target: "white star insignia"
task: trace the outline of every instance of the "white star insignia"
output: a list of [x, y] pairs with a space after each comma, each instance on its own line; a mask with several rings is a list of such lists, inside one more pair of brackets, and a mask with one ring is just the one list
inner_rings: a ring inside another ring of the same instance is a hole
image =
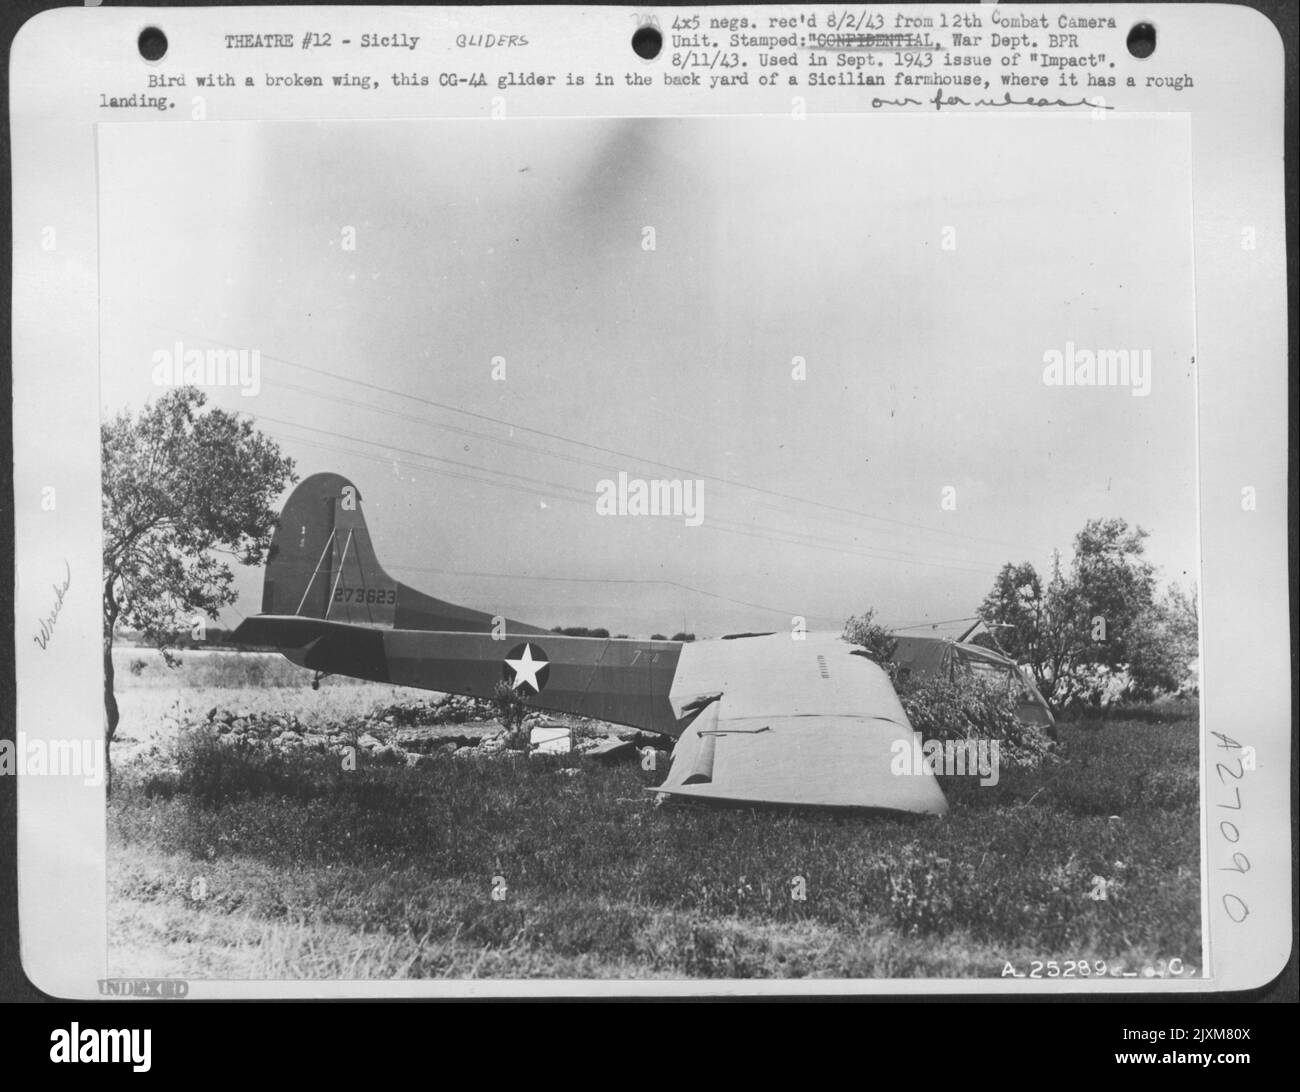
[[520, 659], [508, 659], [504, 660], [516, 673], [511, 689], [517, 689], [525, 682], [529, 684], [535, 692], [540, 693], [541, 686], [538, 680], [538, 673], [548, 665], [549, 661], [533, 659], [533, 650], [531, 644], [526, 644]]

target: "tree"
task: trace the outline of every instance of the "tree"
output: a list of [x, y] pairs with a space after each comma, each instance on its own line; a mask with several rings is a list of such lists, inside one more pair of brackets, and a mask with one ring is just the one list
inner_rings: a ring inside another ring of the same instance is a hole
[[177, 661], [172, 653], [180, 631], [202, 630], [204, 617], [215, 620], [220, 608], [235, 602], [234, 573], [221, 554], [251, 566], [262, 562], [278, 515], [270, 505], [295, 478], [292, 459], [282, 456], [277, 445], [234, 414], [216, 409], [201, 413], [207, 397], [194, 386], [169, 391], [133, 418], [126, 410], [101, 426], [103, 557], [103, 661], [107, 756], [120, 718], [115, 696], [112, 651], [118, 625], [136, 630], [174, 666]]
[[[1176, 669], [1171, 662], [1183, 654], [1165, 647], [1172, 634], [1187, 635], [1185, 614], [1171, 606], [1167, 615], [1155, 604], [1156, 574], [1144, 555], [1145, 529], [1130, 526], [1122, 519], [1092, 519], [1074, 538], [1074, 553], [1068, 573], [1062, 571], [1059, 556], [1055, 558], [1050, 579], [1045, 584], [1030, 562], [1004, 565], [979, 611], [990, 625], [999, 625], [998, 640], [1016, 660], [1028, 664], [1043, 695], [1056, 710], [1076, 699], [1095, 700], [1099, 688], [1125, 667], [1142, 691], [1165, 685]], [[1184, 619], [1175, 626], [1169, 622], [1175, 615]], [[1192, 607], [1192, 629], [1195, 633], [1195, 613]]]
[[898, 643], [886, 629], [874, 621], [874, 608], [870, 608], [861, 615], [851, 617], [845, 622], [844, 635], [846, 640], [865, 649], [870, 657], [883, 667], [889, 665]]
[[1175, 585], [1168, 588], [1164, 597], [1154, 603], [1136, 619], [1128, 640], [1129, 670], [1134, 691], [1144, 697], [1151, 697], [1156, 690], [1177, 691], [1193, 683], [1193, 666], [1199, 654], [1199, 636], [1198, 613], [1193, 591], [1185, 591]]
[[1154, 568], [1144, 557], [1144, 541], [1149, 534], [1140, 527], [1130, 528], [1123, 519], [1093, 519], [1076, 536], [1072, 572], [1075, 609], [1081, 612], [1077, 622], [1086, 626], [1089, 636], [1087, 646], [1091, 662], [1117, 668], [1131, 659], [1130, 646], [1139, 618], [1153, 607], [1156, 584]]
[[1009, 562], [1002, 567], [991, 590], [979, 607], [979, 616], [989, 625], [998, 624], [997, 642], [1008, 654], [1022, 663], [1038, 661], [1042, 638], [1044, 604], [1042, 582], [1032, 563], [1026, 561], [1017, 565]]
[[[1036, 685], [1049, 705], [1058, 712], [1079, 693], [1078, 683], [1083, 676], [1082, 667], [1093, 657], [1089, 645], [1092, 635], [1087, 623], [1087, 612], [1082, 603], [1077, 574], [1066, 575], [1061, 571], [1059, 552], [1054, 556], [1051, 578], [1043, 589], [1033, 658], [1029, 661]], [[1094, 671], [1089, 678], [1098, 678]]]

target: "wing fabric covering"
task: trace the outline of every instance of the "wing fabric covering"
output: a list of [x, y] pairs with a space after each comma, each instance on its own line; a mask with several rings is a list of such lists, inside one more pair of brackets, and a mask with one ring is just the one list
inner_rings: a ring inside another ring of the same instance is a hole
[[893, 810], [924, 814], [945, 814], [948, 806], [935, 778], [928, 772], [898, 774], [892, 773], [895, 740], [910, 746], [910, 729], [886, 719], [854, 717], [791, 717], [728, 722], [724, 726], [705, 729], [692, 725], [676, 744], [670, 774], [658, 791], [671, 795], [737, 803]]
[[[706, 706], [678, 739], [666, 781], [655, 791], [678, 797], [722, 802], [889, 810], [922, 814], [946, 814], [947, 803], [935, 777], [922, 765], [894, 761], [902, 748], [912, 751], [913, 731], [883, 670], [839, 638], [809, 635], [801, 642], [778, 636], [684, 648], [678, 676], [724, 677], [722, 697]], [[674, 683], [674, 702], [686, 695]]]

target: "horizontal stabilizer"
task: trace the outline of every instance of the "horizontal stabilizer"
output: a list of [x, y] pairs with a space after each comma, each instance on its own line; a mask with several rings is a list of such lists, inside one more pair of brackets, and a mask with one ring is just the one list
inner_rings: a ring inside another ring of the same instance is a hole
[[278, 649], [298, 665], [326, 674], [340, 674], [376, 681], [390, 681], [382, 631], [377, 629], [296, 616], [284, 617], [261, 615], [245, 619], [230, 637], [231, 643]]

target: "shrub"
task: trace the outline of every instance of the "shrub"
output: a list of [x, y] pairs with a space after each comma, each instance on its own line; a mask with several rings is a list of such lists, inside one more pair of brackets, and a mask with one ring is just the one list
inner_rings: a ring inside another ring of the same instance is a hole
[[914, 729], [925, 739], [950, 740], [981, 739], [1000, 741], [1000, 763], [1008, 767], [1036, 767], [1051, 749], [1052, 742], [1043, 728], [1021, 722], [1016, 718], [1015, 705], [1004, 684], [959, 670], [951, 679], [940, 676], [913, 677], [895, 680], [900, 700]]
[[258, 795], [270, 788], [273, 781], [264, 756], [255, 753], [252, 745], [246, 742], [224, 743], [211, 728], [204, 726], [182, 732], [177, 744], [178, 786], [180, 791], [206, 803], [216, 803], [246, 795]]
[[448, 723], [464, 724], [467, 720], [490, 716], [498, 702], [464, 697], [455, 697], [433, 702], [404, 702], [387, 705], [371, 715], [371, 721], [389, 722], [398, 727], [436, 726]]
[[886, 669], [893, 676], [894, 672], [891, 662], [897, 643], [893, 636], [883, 627], [874, 621], [874, 609], [868, 609], [863, 615], [850, 617], [845, 623], [844, 636], [847, 641], [863, 648], [874, 661]]
[[225, 740], [212, 727], [205, 725], [182, 731], [176, 746], [176, 790], [203, 804], [214, 806], [236, 800], [275, 794], [308, 800], [326, 790], [336, 766], [332, 757], [320, 754], [295, 756], [291, 759], [250, 739]]
[[610, 631], [603, 627], [589, 628], [591, 627], [574, 626], [566, 627], [558, 626], [552, 628], [550, 632], [564, 636], [606, 639], [610, 638]]
[[493, 700], [506, 735], [505, 740], [507, 748], [525, 751], [529, 749], [531, 732], [524, 726], [523, 721], [530, 709], [515, 690], [506, 680], [499, 680], [494, 689]]

